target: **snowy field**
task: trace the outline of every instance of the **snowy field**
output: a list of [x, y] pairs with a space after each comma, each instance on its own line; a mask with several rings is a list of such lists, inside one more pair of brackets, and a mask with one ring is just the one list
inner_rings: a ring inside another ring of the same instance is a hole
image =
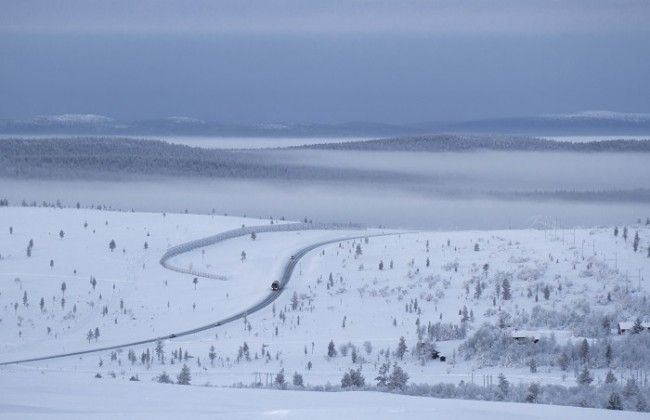
[[[183, 396], [173, 412], [210, 398], [214, 405], [188, 410], [197, 415], [233, 418], [280, 414], [295, 418], [313, 414], [311, 408], [337, 404], [343, 414], [371, 418], [377, 407], [382, 411], [406, 409], [417, 418], [462, 409], [470, 419], [480, 409], [486, 419], [509, 414], [534, 418], [569, 418], [573, 412], [551, 407], [520, 408], [516, 405], [442, 401], [369, 393], [298, 394], [283, 392], [189, 388], [153, 384], [165, 372], [175, 379], [184, 364], [190, 368], [192, 385], [271, 385], [282, 370], [289, 386], [298, 374], [307, 387], [337, 386], [346, 372], [357, 369], [372, 386], [386, 364], [401, 367], [412, 384], [470, 384], [494, 393], [502, 373], [513, 387], [530, 384], [574, 386], [586, 367], [595, 387], [604, 384], [610, 371], [621, 385], [633, 377], [642, 390], [625, 397], [624, 406], [631, 410], [647, 392], [647, 371], [650, 366], [646, 334], [617, 335], [617, 323], [649, 318], [648, 292], [650, 228], [643, 219], [624, 226], [587, 229], [405, 232], [389, 231], [389, 236], [371, 237], [380, 231], [326, 230], [264, 233], [232, 239], [176, 256], [171, 262], [185, 269], [227, 276], [225, 281], [174, 272], [159, 266], [160, 256], [171, 246], [239, 227], [271, 224], [270, 220], [207, 215], [114, 212], [85, 209], [0, 207], [0, 362], [96, 348], [155, 337], [204, 325], [250, 307], [270, 293], [270, 282], [280, 277], [292, 254], [313, 243], [368, 234], [368, 239], [345, 239], [316, 249], [300, 260], [285, 290], [272, 305], [230, 324], [190, 336], [80, 356], [0, 367], [0, 413], [16, 416], [48, 412], [83, 417], [100, 395], [133, 397], [130, 387], [141, 387], [154, 411], [165, 412], [166, 393]], [[64, 399], [40, 396], [56, 391], [59, 383], [69, 384], [74, 393], [87, 393], [77, 411], [68, 412]], [[105, 417], [115, 413], [113, 405], [104, 400], [96, 410]], [[333, 413], [315, 409], [321, 417]]]
[[417, 419], [498, 420], [506, 418], [533, 420], [589, 419], [594, 420], [648, 418], [644, 413], [622, 412], [558, 406], [433, 399], [372, 392], [314, 392], [255, 390], [172, 386], [162, 384], [115, 381], [99, 381], [85, 377], [69, 377], [65, 378], [37, 373], [23, 374], [3, 372], [0, 384], [0, 417], [4, 419], [75, 419], [156, 418], [263, 419], [330, 419], [334, 418], [368, 420], [379, 420], [401, 418]]

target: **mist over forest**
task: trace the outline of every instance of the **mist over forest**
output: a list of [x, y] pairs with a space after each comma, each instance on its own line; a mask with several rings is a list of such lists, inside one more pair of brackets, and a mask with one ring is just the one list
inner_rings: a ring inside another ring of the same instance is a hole
[[[351, 222], [395, 227], [462, 228], [528, 227], [546, 223], [557, 218], [568, 226], [617, 222], [645, 209], [650, 202], [648, 153], [650, 142], [629, 140], [575, 143], [524, 137], [435, 135], [436, 136], [327, 143], [296, 147], [247, 150], [228, 150], [191, 147], [162, 141], [104, 137], [7, 138], [0, 141], [0, 195], [17, 203], [61, 202], [66, 205], [84, 204], [151, 211], [166, 211], [284, 216], [295, 219], [307, 218], [330, 222]], [[588, 210], [608, 207], [608, 212]]]

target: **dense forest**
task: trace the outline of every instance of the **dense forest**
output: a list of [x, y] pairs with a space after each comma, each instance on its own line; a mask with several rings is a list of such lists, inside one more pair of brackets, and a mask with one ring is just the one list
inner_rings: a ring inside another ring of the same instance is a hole
[[455, 152], [484, 150], [501, 151], [561, 151], [584, 152], [650, 152], [650, 141], [636, 140], [615, 140], [584, 142], [557, 141], [530, 137], [502, 136], [471, 136], [449, 135], [429, 135], [425, 136], [405, 137], [336, 143], [318, 144], [300, 147], [304, 148], [326, 150], [354, 150], [377, 151], [412, 151], [435, 152]]

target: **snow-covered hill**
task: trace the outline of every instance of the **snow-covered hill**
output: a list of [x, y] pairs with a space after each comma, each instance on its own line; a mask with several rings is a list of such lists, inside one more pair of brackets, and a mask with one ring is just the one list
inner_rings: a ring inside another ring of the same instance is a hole
[[[235, 322], [190, 336], [69, 358], [1, 367], [0, 377], [30, 382], [29, 372], [47, 372], [48, 378], [61, 376], [61, 381], [123, 382], [132, 377], [148, 383], [166, 373], [174, 378], [184, 363], [190, 368], [193, 385], [272, 384], [282, 371], [290, 388], [295, 375], [309, 388], [336, 387], [351, 369], [364, 377], [366, 387], [379, 382], [384, 368], [403, 370], [409, 376], [387, 387], [420, 395], [524, 401], [534, 392], [533, 401], [604, 407], [611, 393], [619, 392], [624, 409], [647, 408], [650, 333], [617, 335], [617, 322], [650, 319], [647, 278], [650, 273], [650, 228], [644, 219], [624, 226], [586, 229], [550, 229], [486, 231], [404, 232], [390, 236], [343, 240], [316, 249], [301, 259], [285, 291], [271, 306]], [[0, 208], [0, 362], [94, 348], [164, 335], [213, 322], [260, 301], [296, 250], [327, 239], [359, 235], [358, 231], [315, 231], [266, 233], [232, 239], [174, 257], [174, 265], [227, 276], [225, 281], [172, 272], [157, 264], [161, 254], [171, 246], [244, 225], [269, 224], [269, 220], [204, 215], [127, 213], [80, 209]], [[10, 400], [0, 391], [0, 407], [11, 410]], [[590, 378], [593, 386], [571, 387]], [[253, 391], [231, 391], [243, 397]], [[612, 374], [618, 384], [606, 384]]]

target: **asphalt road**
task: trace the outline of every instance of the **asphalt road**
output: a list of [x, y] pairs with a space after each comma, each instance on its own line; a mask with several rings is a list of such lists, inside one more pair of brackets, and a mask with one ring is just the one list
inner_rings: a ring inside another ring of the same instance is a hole
[[276, 300], [281, 294], [290, 280], [293, 272], [300, 259], [311, 251], [319, 247], [338, 242], [368, 237], [386, 236], [399, 234], [397, 233], [386, 234], [364, 235], [348, 237], [342, 237], [313, 244], [301, 249], [294, 254], [294, 258], [288, 261], [280, 279], [281, 287], [279, 291], [270, 291], [271, 282], [269, 282], [269, 294], [262, 300], [256, 304], [240, 312], [228, 317], [206, 325], [191, 329], [177, 332], [166, 335], [111, 346], [101, 347], [85, 350], [11, 361], [0, 362], [0, 366], [14, 364], [42, 361], [88, 354], [153, 343], [159, 340], [169, 340], [194, 334], [215, 328], [238, 320], [256, 312], [266, 307]]

